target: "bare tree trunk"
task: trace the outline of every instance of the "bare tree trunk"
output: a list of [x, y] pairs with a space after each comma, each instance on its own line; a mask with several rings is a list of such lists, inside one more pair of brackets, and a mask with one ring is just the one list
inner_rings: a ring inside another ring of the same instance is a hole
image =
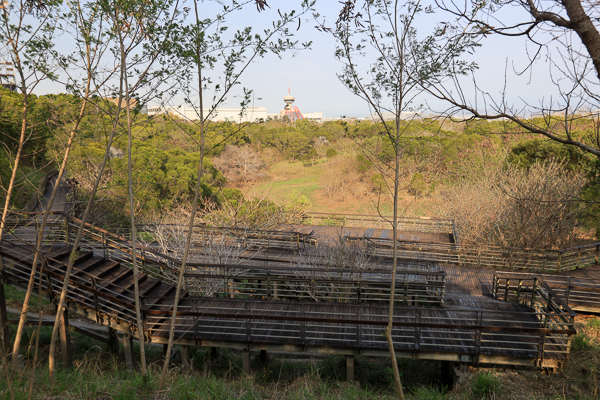
[[388, 324], [386, 328], [385, 333], [391, 358], [394, 377], [395, 388], [399, 399], [403, 400], [404, 396], [394, 346], [392, 334], [393, 325], [394, 305], [397, 269], [397, 250], [398, 228], [398, 206], [399, 176], [399, 167], [400, 151], [399, 134], [400, 130], [399, 121], [399, 114], [396, 119], [396, 126], [395, 149], [396, 154], [395, 161], [394, 195], [393, 200], [393, 220], [392, 224], [393, 230], [393, 255], [392, 278], [389, 305]]
[[53, 189], [45, 210], [42, 223], [39, 229], [39, 234], [37, 238], [36, 249], [31, 269], [31, 272], [25, 297], [23, 304], [15, 339], [13, 346], [13, 366], [16, 366], [17, 359], [20, 349], [20, 345], [29, 307], [29, 303], [33, 289], [35, 276], [37, 269], [37, 264], [40, 259], [40, 252], [43, 240], [43, 233], [45, 230], [46, 224], [65, 169], [74, 138], [86, 108], [89, 95], [90, 80], [88, 80], [88, 85], [78, 117], [72, 128], [61, 165], [56, 179], [56, 183]]
[[139, 274], [137, 260], [137, 254], [136, 250], [137, 238], [135, 220], [132, 162], [132, 122], [130, 106], [130, 91], [127, 79], [126, 61], [126, 56], [123, 39], [119, 30], [119, 38], [121, 53], [121, 74], [124, 80], [127, 117], [128, 145], [128, 185], [130, 209], [130, 218], [132, 238], [132, 252], [135, 302], [136, 322], [138, 333], [138, 338], [140, 346], [140, 358], [142, 371], [142, 375], [147, 375], [147, 370], [145, 350], [145, 342], [144, 333], [141, 315], [139, 293]]
[[110, 154], [110, 150], [118, 125], [118, 117], [121, 111], [123, 80], [121, 79], [119, 95], [117, 107], [112, 129], [107, 144], [105, 154], [99, 169], [98, 175], [95, 182], [83, 216], [81, 222], [70, 256], [62, 287], [60, 300], [58, 306], [52, 333], [49, 355], [49, 379], [52, 386], [55, 384], [55, 362], [56, 340], [61, 312], [65, 305], [66, 297], [70, 276], [81, 239], [83, 235], [83, 231], [93, 203], [94, 198], [101, 180], [104, 169]]
[[[202, 52], [198, 43], [196, 49], [196, 54], [198, 66], [197, 72], [198, 76], [199, 94], [199, 104], [200, 138], [200, 157], [198, 169], [198, 173], [193, 202], [192, 210], [189, 223], [185, 247], [178, 279], [174, 303], [171, 320], [167, 350], [158, 388], [162, 390], [165, 384], [172, 347], [173, 345], [177, 311], [180, 294], [192, 237], [194, 220], [196, 215], [203, 171], [203, 165], [205, 138], [204, 125], [203, 102], [202, 96], [203, 92], [202, 72], [200, 56]], [[198, 27], [200, 22], [198, 10], [197, 0], [194, 1], [196, 21]]]
[[[6, 225], [6, 221], [10, 207], [10, 203], [18, 170], [19, 165], [22, 155], [26, 139], [25, 136], [27, 127], [28, 107], [28, 96], [23, 73], [18, 54], [15, 55], [17, 61], [16, 66], [21, 76], [21, 89], [23, 98], [22, 119], [21, 129], [18, 149], [7, 191], [2, 217], [0, 221], [0, 243], [1, 243]], [[18, 352], [13, 352], [13, 366], [15, 369], [18, 365]], [[2, 265], [2, 259], [0, 256], [0, 268]]]

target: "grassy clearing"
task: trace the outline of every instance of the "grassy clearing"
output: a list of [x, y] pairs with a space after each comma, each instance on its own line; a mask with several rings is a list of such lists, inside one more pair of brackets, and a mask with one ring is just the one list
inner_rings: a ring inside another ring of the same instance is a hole
[[285, 162], [274, 163], [269, 170], [269, 174], [271, 178], [270, 182], [257, 186], [254, 190], [259, 194], [269, 192], [270, 198], [279, 203], [284, 203], [291, 198], [297, 198], [303, 195], [310, 200], [313, 205], [316, 203], [316, 193], [321, 187], [322, 161], [317, 161], [313, 166], [304, 166], [302, 162]]

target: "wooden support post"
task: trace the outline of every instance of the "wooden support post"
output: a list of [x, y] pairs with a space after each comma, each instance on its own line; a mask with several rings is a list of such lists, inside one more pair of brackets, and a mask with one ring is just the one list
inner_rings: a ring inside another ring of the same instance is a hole
[[72, 362], [70, 348], [70, 336], [69, 331], [68, 312], [66, 308], [61, 311], [59, 311], [61, 314], [59, 321], [59, 330], [61, 350], [61, 360], [64, 368], [68, 368], [72, 367]]
[[119, 347], [119, 340], [117, 331], [113, 328], [109, 327], [108, 330], [108, 347], [111, 352], [118, 353]]
[[251, 364], [250, 353], [249, 349], [243, 349], [242, 355], [243, 367], [243, 371], [248, 375], [250, 375], [251, 371]]
[[70, 242], [69, 233], [69, 227], [67, 218], [63, 215], [62, 218], [63, 218], [64, 226], [65, 238], [65, 242], [68, 244]]
[[347, 358], [347, 380], [348, 382], [352, 382], [354, 381], [355, 373], [355, 359], [354, 355], [348, 355]]
[[9, 331], [6, 304], [4, 290], [4, 284], [0, 283], [0, 346], [1, 354], [8, 357], [8, 353], [11, 351], [9, 347]]
[[218, 348], [214, 347], [211, 347], [211, 352], [210, 357], [211, 361], [214, 361], [218, 360], [219, 356], [219, 353]]
[[182, 362], [182, 366], [185, 371], [190, 372], [192, 371], [192, 361], [190, 351], [190, 347], [184, 345], [180, 347]]
[[133, 348], [133, 338], [131, 335], [125, 334], [123, 338], [124, 351], [126, 364], [129, 371], [133, 370], [135, 357], [134, 355]]
[[259, 360], [262, 365], [266, 365], [268, 363], [269, 359], [268, 355], [267, 350], [260, 350], [259, 356]]
[[441, 361], [441, 370], [440, 381], [442, 385], [449, 389], [452, 388], [454, 381], [454, 369], [450, 361]]

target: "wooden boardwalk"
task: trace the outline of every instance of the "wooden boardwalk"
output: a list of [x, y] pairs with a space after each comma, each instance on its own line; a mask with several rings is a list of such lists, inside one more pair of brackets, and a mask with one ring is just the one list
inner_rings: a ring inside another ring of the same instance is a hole
[[[558, 368], [567, 362], [571, 335], [575, 333], [573, 326], [573, 313], [562, 303], [549, 303], [547, 309], [534, 311], [525, 297], [520, 303], [503, 301], [483, 296], [468, 296], [455, 292], [443, 307], [395, 307], [393, 336], [399, 357], [420, 358], [460, 362], [523, 365]], [[185, 289], [180, 296], [176, 332], [177, 344], [237, 348], [247, 351], [253, 349], [357, 355], [387, 355], [388, 351], [383, 332], [387, 323], [387, 306], [377, 304], [355, 304], [276, 301], [242, 298], [193, 297]], [[80, 250], [70, 282], [67, 305], [68, 309], [134, 337], [139, 337], [135, 322], [132, 270], [119, 262], [95, 255], [93, 251]], [[174, 301], [175, 286], [143, 273], [139, 280], [144, 321], [144, 334], [150, 343], [166, 343], [169, 317]], [[24, 288], [29, 280], [32, 256], [31, 247], [5, 241], [1, 247], [4, 269], [4, 283]], [[45, 248], [41, 290], [51, 301], [56, 302], [62, 283], [70, 246], [57, 244]], [[539, 286], [536, 293], [538, 299], [531, 298], [532, 305], [550, 290]]]

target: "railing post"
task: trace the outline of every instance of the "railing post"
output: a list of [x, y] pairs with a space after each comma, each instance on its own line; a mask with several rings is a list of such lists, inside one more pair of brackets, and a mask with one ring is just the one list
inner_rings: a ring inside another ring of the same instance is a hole
[[7, 356], [11, 350], [10, 349], [9, 334], [9, 330], [6, 304], [4, 290], [4, 284], [0, 282], [0, 348], [2, 352], [2, 355]]
[[533, 312], [534, 311], [535, 301], [537, 290], [537, 278], [534, 278], [533, 282], [532, 291], [531, 304], [530, 308]]
[[228, 273], [228, 269], [226, 266], [224, 269], [224, 278], [223, 285], [224, 283], [223, 294], [223, 298], [227, 298], [229, 294], [228, 285], [228, 279], [229, 281]]
[[147, 270], [146, 264], [145, 249], [142, 248], [141, 251], [142, 270], [142, 272], [145, 274]]
[[595, 263], [596, 265], [599, 264], [600, 252], [600, 244], [598, 244], [596, 245], [595, 258]]
[[[300, 333], [301, 345], [304, 346], [306, 342], [306, 324], [304, 320], [303, 319], [300, 323]], [[301, 305], [300, 315], [301, 319], [305, 317], [305, 306]]]
[[56, 310], [60, 313], [59, 328], [61, 351], [61, 360], [64, 368], [68, 368], [72, 367], [72, 362], [70, 348], [70, 336], [69, 331], [68, 312], [66, 307], [62, 310]]
[[93, 289], [93, 297], [94, 305], [96, 316], [96, 323], [101, 324], [102, 324], [102, 320], [99, 308], [99, 302], [98, 297], [96, 292], [97, 290], [97, 286], [96, 277], [92, 276], [93, 277], [90, 277], [92, 289]]
[[[252, 330], [251, 326], [252, 320], [251, 318], [246, 318], [246, 331], [248, 346], [251, 342]], [[245, 306], [246, 315], [249, 316], [251, 313], [250, 307], [250, 303], [246, 301]]]
[[[362, 323], [361, 325], [360, 323], [356, 325], [357, 333], [357, 348], [361, 349], [362, 345]], [[362, 321], [362, 307], [358, 307], [357, 317], [358, 321]]]
[[481, 347], [482, 331], [481, 326], [483, 326], [483, 312], [481, 311], [477, 311], [476, 314], [476, 323], [477, 327], [475, 333], [475, 355], [478, 359], [481, 351]]
[[571, 282], [572, 276], [569, 276], [567, 280], [567, 287], [565, 296], [565, 300], [566, 304], [570, 306], [569, 301], [570, 296]]
[[523, 280], [521, 279], [518, 280], [517, 298], [517, 303], [521, 302], [520, 301], [521, 296], [521, 292]]
[[420, 346], [420, 329], [419, 325], [421, 321], [421, 310], [417, 308], [416, 312], [415, 316], [416, 316], [415, 320], [416, 324], [415, 329], [415, 336], [414, 351], [418, 353]]
[[107, 244], [106, 236], [104, 232], [102, 232], [101, 237], [102, 237], [102, 241], [104, 258], [107, 260], [109, 259], [108, 249]]
[[69, 227], [67, 217], [63, 215], [62, 217], [63, 219], [64, 227], [65, 243], [67, 243], [67, 245], [70, 241], [69, 234]]
[[[140, 295], [139, 299], [140, 301], [141, 314], [142, 322], [142, 326], [143, 332], [137, 334], [140, 335], [144, 335], [144, 336], [146, 343], [150, 343], [150, 335], [148, 331], [148, 319], [147, 306], [146, 302], [145, 297]], [[194, 302], [194, 305], [196, 309], [196, 302]], [[197, 309], [193, 310], [197, 312]]]

